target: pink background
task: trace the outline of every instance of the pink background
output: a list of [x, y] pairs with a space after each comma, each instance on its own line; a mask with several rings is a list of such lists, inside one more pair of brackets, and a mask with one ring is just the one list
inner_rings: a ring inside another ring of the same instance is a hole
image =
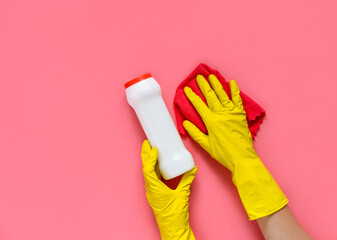
[[[176, 86], [202, 61], [217, 69], [228, 79], [236, 79], [239, 87], [264, 107], [268, 113], [255, 141], [257, 152], [290, 200], [289, 205], [297, 217], [315, 239], [337, 239], [337, 209], [336, 136], [337, 109], [336, 105], [337, 71], [337, 2], [333, 0], [322, 1], [294, 0], [223, 1], [219, 0], [201, 1], [147, 1], [42, 0], [22, 1], [0, 0], [0, 239], [8, 240], [113, 239], [159, 239], [160, 235], [152, 212], [146, 201], [140, 155], [141, 144], [145, 137], [133, 111], [126, 102], [123, 82], [150, 71], [162, 86], [164, 98], [173, 117], [172, 103]], [[200, 170], [193, 185], [190, 203], [190, 222], [197, 239], [262, 239], [256, 222], [249, 222], [228, 173], [187, 137], [184, 141]]]

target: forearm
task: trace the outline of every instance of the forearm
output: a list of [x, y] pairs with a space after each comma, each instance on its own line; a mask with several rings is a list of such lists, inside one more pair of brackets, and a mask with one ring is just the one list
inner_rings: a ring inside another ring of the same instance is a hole
[[[168, 216], [164, 218], [168, 218], [174, 220], [172, 221], [168, 220], [163, 222], [162, 218], [157, 219], [158, 226], [160, 231], [161, 237], [162, 240], [195, 240], [195, 238], [192, 230], [189, 224], [189, 220], [188, 219], [182, 222], [187, 224], [188, 225], [182, 224], [181, 225], [181, 219], [176, 219], [175, 216]], [[177, 217], [180, 214], [176, 212], [174, 213]], [[177, 226], [177, 221], [178, 223], [180, 222]]]
[[287, 206], [278, 211], [270, 215], [257, 219], [258, 224], [266, 240], [310, 240], [312, 239], [299, 223], [295, 217]]
[[162, 240], [195, 240], [195, 237], [191, 228], [189, 227], [188, 229], [181, 231], [177, 231], [173, 233], [169, 233], [165, 231], [160, 231], [161, 237]]

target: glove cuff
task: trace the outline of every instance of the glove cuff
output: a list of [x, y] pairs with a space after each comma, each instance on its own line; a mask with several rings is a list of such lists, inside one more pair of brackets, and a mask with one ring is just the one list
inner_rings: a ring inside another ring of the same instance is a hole
[[233, 181], [236, 186], [241, 199], [243, 205], [249, 217], [249, 220], [254, 220], [271, 214], [279, 210], [285, 206], [288, 202], [288, 200], [274, 179], [269, 172], [265, 167], [262, 162], [258, 157], [254, 159], [247, 159], [243, 160], [241, 165], [237, 165], [233, 175]]

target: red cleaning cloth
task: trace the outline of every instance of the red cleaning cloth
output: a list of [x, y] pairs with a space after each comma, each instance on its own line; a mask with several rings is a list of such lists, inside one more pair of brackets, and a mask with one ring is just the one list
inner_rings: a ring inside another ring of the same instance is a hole
[[[201, 118], [193, 106], [189, 101], [184, 93], [184, 87], [189, 86], [206, 104], [206, 101], [202, 93], [197, 84], [196, 77], [200, 74], [204, 76], [208, 82], [208, 77], [211, 73], [216, 76], [222, 85], [225, 91], [231, 100], [230, 88], [229, 83], [225, 79], [218, 71], [211, 68], [205, 64], [201, 63], [197, 67], [177, 88], [176, 93], [174, 100], [174, 106], [176, 117], [179, 134], [186, 135], [187, 133], [182, 124], [184, 120], [188, 120], [195, 124], [199, 129], [205, 133], [207, 133], [207, 130]], [[249, 129], [254, 139], [265, 115], [265, 110], [253, 100], [241, 91], [240, 90], [240, 95], [242, 99], [243, 105], [246, 112]]]

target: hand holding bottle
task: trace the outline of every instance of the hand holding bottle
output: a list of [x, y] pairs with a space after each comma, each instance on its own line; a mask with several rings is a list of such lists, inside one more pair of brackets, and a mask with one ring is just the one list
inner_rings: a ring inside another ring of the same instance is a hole
[[188, 208], [189, 204], [190, 188], [197, 171], [197, 166], [184, 174], [177, 188], [173, 190], [166, 186], [160, 179], [160, 174], [157, 168], [157, 164], [158, 152], [157, 148], [152, 148], [148, 140], [144, 140], [141, 155], [143, 163], [143, 172], [145, 181], [146, 195], [149, 203], [152, 208], [163, 240], [194, 240], [195, 238], [192, 230], [189, 225], [189, 213]]

